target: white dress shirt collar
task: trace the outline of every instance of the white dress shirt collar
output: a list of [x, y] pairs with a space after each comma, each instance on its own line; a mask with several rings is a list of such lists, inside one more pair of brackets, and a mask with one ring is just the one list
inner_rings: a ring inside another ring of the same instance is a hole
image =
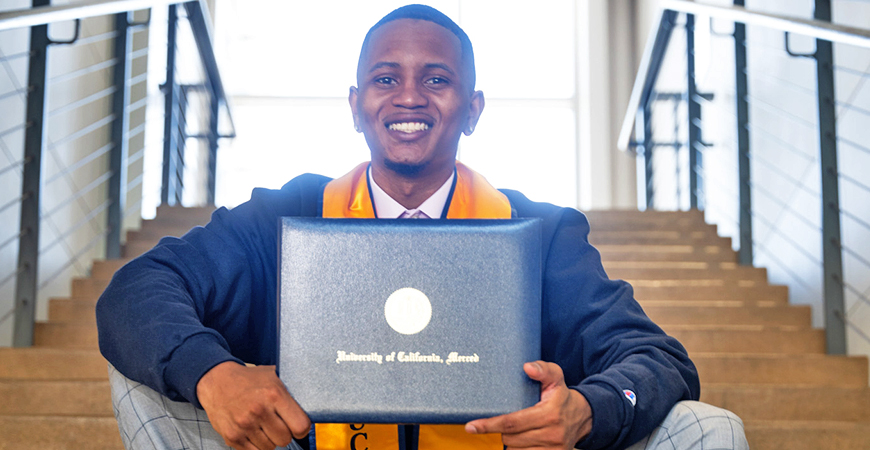
[[442, 186], [420, 205], [418, 208], [409, 210], [400, 204], [386, 193], [374, 180], [371, 174], [370, 166], [367, 172], [368, 178], [375, 210], [378, 218], [398, 218], [407, 212], [406, 216], [412, 215], [420, 210], [430, 218], [437, 219], [441, 217], [451, 190], [455, 174], [455, 170]]

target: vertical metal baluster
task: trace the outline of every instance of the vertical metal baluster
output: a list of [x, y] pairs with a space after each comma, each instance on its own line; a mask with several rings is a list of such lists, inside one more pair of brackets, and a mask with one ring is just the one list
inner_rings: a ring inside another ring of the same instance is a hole
[[[652, 122], [650, 116], [650, 99], [642, 104], [635, 117], [635, 130], [641, 134], [636, 151], [637, 158], [643, 160], [638, 162], [637, 166], [638, 188], [638, 199], [643, 198], [643, 203], [638, 202], [638, 207], [643, 210], [652, 209], [653, 203], [653, 191], [652, 178], [653, 174], [652, 155]], [[650, 98], [655, 97], [652, 94]]]
[[695, 68], [695, 15], [687, 14], [686, 30], [687, 54], [687, 92], [688, 122], [688, 145], [689, 195], [690, 209], [698, 209], [698, 176], [700, 160], [698, 154], [701, 143], [701, 131], [700, 126], [701, 106], [697, 99], [697, 92]]
[[651, 210], [654, 206], [655, 200], [655, 188], [654, 183], [655, 167], [653, 159], [654, 143], [652, 124], [652, 106], [654, 95], [652, 95], [644, 107], [644, 145], [646, 192], [646, 208]]
[[[739, 241], [738, 262], [742, 265], [753, 265], [752, 209], [751, 194], [750, 143], [748, 126], [749, 122], [747, 58], [746, 37], [746, 25], [741, 23], [734, 23], [735, 64], [735, 89], [737, 124], [737, 140], [739, 211]], [[744, 6], [744, 0], [735, 0], [734, 5]]]
[[209, 87], [208, 92], [210, 100], [209, 104], [210, 108], [209, 128], [208, 137], [208, 157], [207, 204], [214, 207], [215, 202], [216, 180], [216, 165], [218, 146], [219, 132], [218, 128], [219, 100], [212, 81], [208, 79], [207, 86]]
[[186, 169], [186, 162], [185, 158], [187, 141], [188, 108], [189, 104], [190, 85], [183, 85], [179, 84], [178, 88], [179, 96], [177, 97], [176, 114], [176, 127], [175, 131], [178, 135], [176, 142], [177, 146], [173, 154], [174, 168], [174, 172], [171, 173], [175, 196], [174, 204], [178, 205], [182, 204], [184, 185], [184, 173]]
[[[845, 315], [840, 225], [838, 169], [837, 157], [836, 102], [833, 67], [833, 47], [831, 42], [817, 39], [815, 57], [817, 64], [819, 139], [822, 192], [822, 239], [825, 303], [825, 323], [827, 350], [828, 354], [846, 354], [846, 345]], [[816, 0], [814, 17], [819, 20], [831, 21], [831, 0]]]
[[[38, 270], [40, 218], [41, 159], [45, 129], [45, 104], [47, 84], [47, 51], [50, 43], [47, 24], [31, 27], [30, 48], [31, 52], [29, 64], [27, 106], [25, 121], [24, 161], [20, 221], [21, 236], [19, 240], [18, 269], [15, 291], [15, 307], [12, 344], [16, 347], [25, 347], [32, 346], [38, 284]], [[33, 0], [32, 5], [36, 7], [49, 5], [49, 0]]]
[[107, 223], [108, 231], [106, 245], [106, 258], [121, 258], [121, 232], [125, 199], [127, 144], [126, 133], [128, 129], [127, 106], [129, 102], [129, 96], [127, 90], [127, 82], [129, 74], [129, 62], [128, 58], [130, 42], [129, 37], [128, 13], [115, 14], [115, 22], [116, 36], [114, 40], [114, 58], [116, 62], [114, 68], [113, 80], [116, 90], [113, 96], [112, 110], [114, 117], [111, 135], [113, 146], [110, 156], [110, 165], [111, 177], [109, 183], [109, 206], [107, 216]]
[[175, 179], [176, 167], [175, 150], [178, 145], [177, 121], [178, 91], [178, 85], [175, 79], [175, 67], [177, 43], [177, 14], [176, 5], [170, 5], [168, 16], [167, 57], [166, 80], [164, 85], [165, 93], [163, 170], [162, 177], [161, 203], [165, 205], [175, 205], [177, 196]]

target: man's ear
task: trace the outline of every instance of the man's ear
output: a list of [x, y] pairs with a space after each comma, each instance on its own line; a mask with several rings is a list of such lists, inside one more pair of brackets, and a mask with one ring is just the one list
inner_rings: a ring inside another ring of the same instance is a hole
[[357, 103], [359, 93], [358, 92], [358, 88], [352, 85], [349, 89], [349, 95], [348, 99], [349, 103], [352, 113], [354, 128], [357, 132], [361, 132], [361, 127], [360, 125], [358, 112]]
[[485, 105], [485, 99], [482, 91], [474, 91], [472, 94], [469, 106], [469, 112], [466, 126], [463, 132], [466, 136], [470, 136], [474, 132]]

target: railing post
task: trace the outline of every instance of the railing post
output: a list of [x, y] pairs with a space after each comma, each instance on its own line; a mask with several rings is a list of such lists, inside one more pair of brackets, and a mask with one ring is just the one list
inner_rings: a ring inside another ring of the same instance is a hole
[[210, 79], [206, 86], [209, 86], [208, 93], [210, 97], [210, 112], [208, 138], [208, 153], [209, 157], [208, 162], [208, 170], [207, 203], [210, 207], [215, 205], [216, 182], [216, 164], [218, 147], [219, 131], [218, 127], [219, 101], [212, 82]]
[[641, 105], [642, 107], [637, 111], [635, 119], [636, 122], [635, 129], [643, 133], [637, 141], [636, 156], [643, 159], [642, 164], [637, 164], [637, 173], [639, 181], [638, 186], [638, 195], [639, 199], [643, 199], [643, 203], [639, 203], [639, 208], [645, 210], [651, 210], [653, 207], [654, 197], [653, 174], [654, 168], [652, 158], [653, 139], [652, 134], [651, 109], [651, 104], [655, 95], [650, 95], [649, 99]]
[[128, 53], [129, 49], [128, 28], [128, 13], [120, 13], [115, 15], [115, 24], [116, 36], [114, 40], [114, 56], [115, 62], [113, 78], [113, 82], [116, 89], [113, 98], [112, 108], [114, 119], [112, 126], [112, 139], [113, 147], [110, 154], [110, 168], [111, 176], [108, 189], [109, 205], [107, 215], [107, 225], [108, 231], [106, 245], [106, 259], [121, 258], [121, 236], [125, 196], [127, 146], [126, 133], [128, 129], [128, 121], [126, 107], [128, 103], [127, 82], [129, 71]]
[[[47, 84], [47, 49], [50, 44], [47, 25], [31, 26], [30, 48], [31, 52], [28, 73], [28, 87], [24, 149], [24, 159], [20, 221], [20, 231], [18, 262], [18, 272], [15, 291], [15, 306], [12, 344], [16, 347], [25, 347], [32, 346], [36, 304], [38, 291], [38, 270], [40, 218], [41, 157], [45, 127], [45, 99]], [[33, 7], [45, 6], [49, 4], [49, 0], [32, 0]]]
[[[746, 25], [741, 23], [734, 23], [735, 62], [735, 89], [737, 125], [738, 178], [739, 206], [739, 241], [738, 262], [742, 265], [753, 265], [752, 211], [751, 190], [750, 149], [749, 129], [748, 86], [746, 36]], [[734, 5], [744, 6], [744, 0], [735, 0]]]
[[161, 195], [161, 203], [165, 205], [174, 205], [181, 202], [181, 195], [177, 180], [178, 164], [177, 151], [179, 138], [178, 131], [179, 86], [175, 78], [177, 39], [177, 5], [170, 5], [168, 15], [167, 56], [167, 62], [165, 87], [164, 142], [162, 184]]
[[[817, 39], [815, 57], [817, 65], [819, 138], [822, 193], [822, 244], [824, 273], [826, 346], [828, 354], [846, 354], [846, 341], [844, 295], [840, 225], [839, 191], [837, 154], [836, 107], [833, 67], [833, 47], [831, 42]], [[814, 17], [819, 20], [831, 21], [831, 5], [829, 0], [816, 0]]]
[[695, 36], [695, 15], [687, 14], [686, 30], [687, 36], [687, 90], [688, 122], [688, 147], [689, 191], [690, 209], [699, 209], [698, 188], [698, 175], [701, 168], [699, 150], [701, 143], [701, 130], [700, 126], [701, 114], [701, 106], [697, 99], [697, 91], [695, 69], [695, 50], [694, 46]]

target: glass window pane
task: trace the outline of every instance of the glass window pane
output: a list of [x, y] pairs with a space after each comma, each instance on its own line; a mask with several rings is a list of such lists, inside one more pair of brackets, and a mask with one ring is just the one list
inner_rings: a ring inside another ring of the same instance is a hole
[[532, 200], [549, 202], [563, 206], [575, 207], [577, 203], [576, 195], [575, 116], [571, 108], [487, 105], [475, 133], [460, 140], [460, 160], [485, 176], [494, 187], [520, 190]]
[[278, 101], [251, 101], [234, 104], [234, 116], [238, 137], [222, 144], [218, 157], [218, 165], [216, 203], [222, 206], [235, 206], [249, 199], [253, 187], [279, 188], [292, 178], [303, 173], [316, 173], [333, 177], [341, 176], [359, 163], [370, 159], [368, 148], [362, 136], [354, 131], [349, 107], [342, 101], [319, 104], [276, 100]]
[[535, 2], [519, 0], [503, 0], [493, 1], [467, 0], [462, 2], [460, 25], [466, 30], [474, 46], [479, 87], [491, 98], [571, 98], [575, 93], [574, 6], [570, 0]]
[[[260, 1], [255, 8], [247, 1], [234, 0], [219, 3], [216, 9], [216, 31], [218, 55], [228, 92], [232, 95], [325, 97], [347, 97], [348, 86], [355, 85], [356, 67], [362, 42], [368, 29], [382, 17], [394, 9], [408, 3], [401, 0], [362, 2], [355, 0], [339, 0], [312, 2], [302, 2], [278, 0]], [[423, 1], [455, 19], [458, 9], [458, 0]]]

